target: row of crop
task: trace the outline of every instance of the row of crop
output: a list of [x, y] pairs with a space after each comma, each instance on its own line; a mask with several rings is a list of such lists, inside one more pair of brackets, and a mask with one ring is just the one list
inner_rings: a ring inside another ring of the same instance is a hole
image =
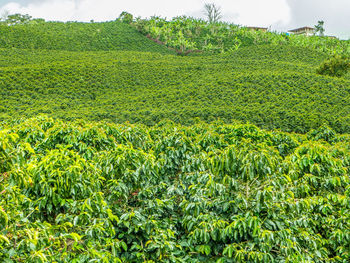
[[[239, 51], [213, 55], [209, 54], [194, 55], [189, 57], [180, 57], [163, 54], [146, 52], [124, 51], [111, 51], [72, 52], [64, 50], [33, 50], [14, 48], [10, 49], [6, 48], [0, 48], [1, 56], [1, 67], [19, 66], [31, 64], [51, 64], [54, 62], [62, 62], [74, 64], [79, 62], [94, 63], [119, 63], [122, 65], [125, 63], [146, 64], [150, 62], [166, 63], [171, 64], [175, 63], [182, 66], [198, 62], [205, 64], [222, 63], [229, 64], [236, 67], [245, 62], [249, 66], [258, 66], [265, 67], [257, 61], [263, 61], [267, 63], [271, 62], [266, 68], [270, 67], [270, 70], [293, 71], [293, 65], [300, 67], [299, 71], [304, 71], [306, 66], [313, 67], [318, 65], [328, 57], [325, 54], [308, 49], [288, 46], [280, 46], [262, 45], [256, 46], [242, 47]], [[275, 68], [271, 63], [275, 63]]]
[[112, 22], [98, 23], [86, 23], [72, 22], [68, 23], [58, 22], [50, 22], [22, 24], [13, 25], [9, 26], [5, 24], [0, 24], [0, 48], [39, 49], [58, 50], [81, 51], [103, 51], [114, 50], [137, 51], [145, 51], [163, 53], [170, 53], [167, 48], [156, 44], [140, 34], [136, 30], [130, 26], [116, 21]]
[[[69, 52], [49, 53], [14, 50], [4, 56], [4, 61], [29, 61], [25, 65], [9, 65], [0, 69], [0, 119], [28, 117], [43, 113], [67, 119], [86, 118], [92, 120], [104, 119], [116, 122], [141, 122], [152, 125], [165, 118], [171, 119], [177, 122], [192, 124], [194, 118], [198, 117], [209, 122], [219, 118], [229, 122], [234, 120], [247, 121], [268, 128], [280, 128], [287, 131], [305, 132], [326, 122], [339, 132], [349, 131], [349, 106], [347, 102], [349, 81], [345, 79], [334, 79], [313, 74], [318, 57], [316, 53], [290, 48], [271, 48], [260, 47], [241, 49], [237, 53], [217, 56], [203, 56], [182, 58], [174, 56], [164, 56], [147, 53], [126, 52], [96, 53], [73, 53], [69, 60]], [[251, 54], [255, 52], [261, 54], [271, 54], [270, 58], [258, 56], [255, 60]]]
[[1, 162], [0, 209], [0, 257], [1, 261], [26, 262], [86, 262], [90, 261], [111, 262], [296, 262], [306, 261], [321, 262], [327, 261], [344, 262], [350, 261], [349, 188], [349, 137], [338, 135], [328, 127], [323, 127], [306, 135], [289, 134], [280, 132], [266, 132], [251, 125], [197, 124], [190, 127], [181, 126], [166, 122], [150, 128], [139, 125], [119, 125], [79, 122], [69, 123], [41, 117], [2, 125], [0, 151]]

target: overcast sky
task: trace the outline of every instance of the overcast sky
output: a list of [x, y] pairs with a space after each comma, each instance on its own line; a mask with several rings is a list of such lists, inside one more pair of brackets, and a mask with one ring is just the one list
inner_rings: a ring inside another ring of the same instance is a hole
[[154, 15], [170, 18], [181, 15], [185, 15], [203, 18], [203, 7], [206, 2], [215, 3], [222, 8], [223, 16], [223, 20], [242, 25], [271, 27], [272, 30], [285, 31], [298, 27], [307, 26], [314, 26], [318, 20], [325, 20], [326, 35], [335, 35], [344, 39], [350, 39], [350, 0], [207, 0], [178, 0], [174, 1], [162, 0], [0, 0], [0, 16], [6, 12], [28, 14], [36, 18], [43, 18], [47, 20], [70, 21], [88, 21], [92, 20], [99, 21], [114, 20], [123, 11], [127, 11], [136, 16], [147, 17]]

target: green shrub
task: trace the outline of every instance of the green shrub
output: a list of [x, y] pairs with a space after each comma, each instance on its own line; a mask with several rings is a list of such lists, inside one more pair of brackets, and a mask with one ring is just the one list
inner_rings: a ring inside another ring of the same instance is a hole
[[133, 15], [127, 12], [123, 11], [120, 15], [118, 19], [124, 23], [131, 24], [133, 21]]
[[318, 69], [317, 68], [316, 72], [321, 75], [326, 75], [334, 77], [341, 77], [345, 75], [350, 69], [350, 59], [349, 57], [336, 55], [322, 63]]
[[17, 134], [11, 134], [9, 131], [5, 130], [0, 130], [0, 174], [8, 171], [10, 168], [12, 164], [12, 159], [14, 156], [16, 142], [18, 138]]
[[96, 168], [89, 163], [75, 152], [64, 149], [53, 149], [45, 154], [45, 155], [40, 161], [36, 160], [32, 162], [24, 169], [19, 169], [14, 172], [14, 177], [17, 183], [24, 191], [27, 196], [31, 198], [40, 211], [46, 216], [53, 215], [54, 217], [57, 213], [65, 211], [65, 208], [69, 208], [72, 202], [90, 197], [91, 194], [98, 191], [101, 178], [98, 175]]
[[320, 140], [322, 139], [328, 142], [329, 143], [333, 143], [338, 141], [340, 139], [336, 136], [336, 132], [332, 129], [326, 125], [324, 125], [319, 128], [320, 129], [314, 129], [310, 131], [307, 135], [309, 140]]
[[[168, 121], [152, 127], [127, 124], [123, 125], [83, 122], [68, 122], [42, 117], [24, 120], [19, 123], [4, 123], [3, 128], [16, 136], [18, 144], [23, 145], [29, 140], [35, 152], [28, 156], [24, 162], [14, 159], [14, 165], [8, 172], [11, 176], [0, 175], [0, 262], [150, 262], [216, 263], [234, 262], [350, 262], [350, 185], [349, 168], [350, 162], [349, 135], [342, 135], [342, 140], [332, 145], [324, 141], [339, 136], [325, 126], [307, 135], [276, 131], [270, 132], [249, 124], [230, 125], [219, 123], [207, 124], [197, 121], [195, 125], [185, 127]], [[103, 137], [109, 137], [108, 149], [100, 144]], [[82, 149], [87, 146], [95, 156], [91, 159]]]

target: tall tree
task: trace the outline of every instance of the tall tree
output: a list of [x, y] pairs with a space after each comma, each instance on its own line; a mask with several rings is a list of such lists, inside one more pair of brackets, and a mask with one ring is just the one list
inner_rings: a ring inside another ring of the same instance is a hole
[[316, 32], [314, 32], [320, 36], [324, 36], [325, 29], [324, 28], [324, 21], [322, 20], [317, 22], [319, 23], [316, 25], [315, 24], [315, 28]]
[[217, 6], [213, 3], [208, 3], [204, 5], [205, 13], [205, 14], [207, 18], [209, 23], [214, 23], [219, 21], [222, 17], [221, 11], [221, 7]]
[[118, 19], [123, 22], [129, 24], [131, 24], [132, 23], [134, 18], [133, 19], [133, 15], [125, 11], [123, 11], [120, 15]]

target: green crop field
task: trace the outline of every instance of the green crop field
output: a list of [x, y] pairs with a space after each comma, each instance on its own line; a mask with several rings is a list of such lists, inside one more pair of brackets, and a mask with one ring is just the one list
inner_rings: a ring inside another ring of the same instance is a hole
[[252, 32], [244, 28], [224, 23], [209, 24], [201, 20], [182, 17], [169, 21], [157, 18], [97, 23], [26, 21], [15, 25], [0, 21], [0, 262], [75, 262], [180, 262], [192, 263], [269, 262], [283, 263], [316, 262], [350, 262], [350, 105], [349, 42], [319, 37], [287, 36], [275, 33]]
[[209, 262], [344, 262], [350, 261], [350, 189], [349, 185], [350, 147], [350, 137], [338, 135], [327, 127], [312, 131], [306, 135], [302, 135], [263, 131], [252, 125], [197, 124], [187, 127], [164, 122], [150, 128], [140, 125], [119, 125], [81, 122], [68, 123], [41, 117], [4, 125], [0, 131], [0, 181], [0, 259], [5, 262]]
[[108, 120], [114, 122], [142, 122], [148, 125], [152, 125], [165, 118], [185, 124], [191, 124], [196, 117], [209, 122], [218, 119], [230, 122], [236, 120], [252, 123], [267, 129], [279, 128], [286, 131], [306, 132], [325, 123], [339, 132], [349, 132], [350, 94], [350, 79], [321, 76], [315, 73], [317, 66], [328, 56], [318, 52], [299, 47], [271, 46], [262, 46], [241, 47], [238, 51], [215, 55], [207, 54], [184, 57], [153, 52], [119, 51], [77, 52], [44, 50], [12, 49], [1, 49], [0, 70], [0, 118], [4, 120], [11, 118], [31, 117], [43, 113], [55, 117], [69, 119]]
[[148, 51], [162, 53], [170, 53], [168, 49], [153, 42], [142, 36], [135, 28], [120, 22], [88, 23], [83, 23], [73, 22], [69, 23], [55, 22], [42, 22], [44, 23], [20, 24], [12, 26], [8, 26], [5, 24], [0, 25], [0, 48], [38, 49], [78, 51], [106, 51], [111, 50]]

